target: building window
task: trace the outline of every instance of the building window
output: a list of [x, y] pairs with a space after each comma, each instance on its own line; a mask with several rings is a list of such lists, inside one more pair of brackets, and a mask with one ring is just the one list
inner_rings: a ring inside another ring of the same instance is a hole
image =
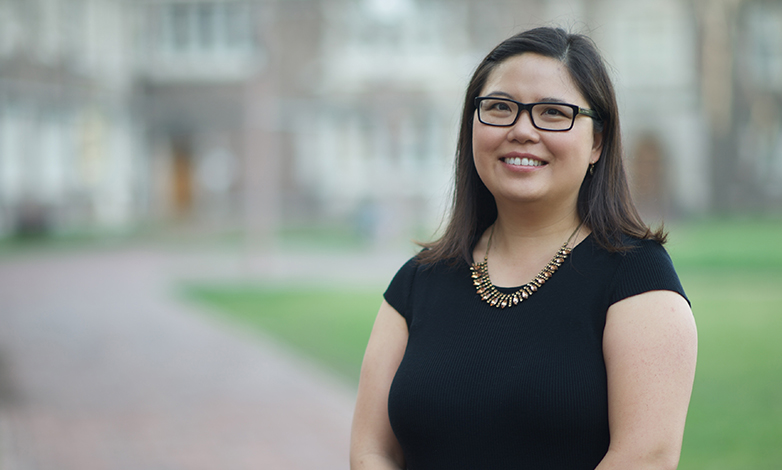
[[217, 25], [215, 12], [217, 7], [213, 4], [200, 4], [197, 8], [197, 22], [198, 26], [197, 30], [200, 43], [199, 45], [202, 50], [211, 50], [215, 46]]
[[165, 4], [150, 4], [147, 26], [152, 37], [152, 49], [172, 55], [182, 54], [193, 55], [236, 53], [241, 54], [253, 52], [255, 35], [253, 33], [252, 8], [248, 2], [239, 1], [211, 2], [173, 2]]
[[747, 58], [754, 81], [760, 86], [777, 91], [782, 91], [782, 6], [775, 3], [755, 3], [749, 5], [746, 17], [745, 29], [747, 33]]
[[170, 6], [169, 17], [173, 50], [178, 51], [184, 51], [188, 49], [191, 43], [190, 16], [190, 5], [184, 4], [175, 4]]

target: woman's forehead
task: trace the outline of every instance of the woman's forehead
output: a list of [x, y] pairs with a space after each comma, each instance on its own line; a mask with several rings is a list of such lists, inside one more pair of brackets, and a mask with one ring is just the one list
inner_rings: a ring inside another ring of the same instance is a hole
[[526, 102], [543, 100], [549, 98], [558, 100], [573, 101], [583, 99], [566, 66], [557, 59], [533, 53], [526, 53], [511, 57], [498, 64], [490, 74], [482, 90], [481, 95], [496, 93], [508, 94], [518, 100]]

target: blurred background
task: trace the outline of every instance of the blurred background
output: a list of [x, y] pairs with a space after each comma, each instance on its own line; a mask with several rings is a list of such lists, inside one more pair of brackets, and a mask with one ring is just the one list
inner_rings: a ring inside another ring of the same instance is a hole
[[347, 438], [361, 357], [384, 286], [415, 249], [412, 239], [431, 240], [448, 208], [457, 128], [464, 90], [474, 68], [497, 43], [521, 30], [547, 24], [590, 35], [604, 54], [617, 89], [628, 170], [635, 201], [648, 223], [664, 222], [671, 231], [670, 251], [692, 302], [701, 333], [700, 357], [681, 469], [778, 469], [782, 458], [782, 344], [782, 105], [782, 2], [778, 0], [0, 0], [0, 469], [206, 468], [346, 469]]
[[1, 0], [0, 15], [0, 236], [102, 232], [119, 233], [174, 224], [203, 232], [241, 232], [271, 243], [282, 227], [326, 225], [351, 227], [377, 242], [435, 229], [446, 204], [462, 93], [473, 68], [495, 44], [518, 30], [543, 24], [557, 25], [593, 36], [611, 66], [619, 96], [629, 168], [638, 205], [651, 217], [686, 217], [748, 211], [779, 214], [782, 208], [782, 4], [766, 0], [546, 1], [392, 0]]

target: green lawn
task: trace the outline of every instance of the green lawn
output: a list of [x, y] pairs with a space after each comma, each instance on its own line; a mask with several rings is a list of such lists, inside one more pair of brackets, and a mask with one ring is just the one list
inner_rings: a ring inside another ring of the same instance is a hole
[[361, 361], [377, 310], [382, 300], [382, 289], [367, 291], [335, 291], [322, 288], [303, 289], [299, 286], [295, 287], [266, 289], [258, 286], [238, 286], [226, 287], [190, 286], [185, 289], [185, 295], [213, 307], [216, 312], [243, 327], [264, 331], [275, 335], [318, 361], [352, 383], [357, 386]]
[[782, 220], [713, 220], [672, 228], [669, 248], [693, 307], [699, 331], [699, 358], [694, 389], [688, 418], [680, 469], [737, 470], [782, 469]]
[[[711, 470], [778, 470], [782, 464], [782, 221], [712, 221], [671, 227], [670, 251], [692, 304], [699, 329], [699, 362], [688, 420], [680, 469]], [[267, 289], [260, 286], [189, 286], [185, 292], [188, 297], [214, 307], [215, 313], [242, 326], [262, 330], [277, 336], [315, 358], [355, 385], [362, 355], [384, 287], [369, 291], [304, 290], [299, 287]]]
[[680, 269], [680, 275], [691, 299], [699, 330], [699, 358], [680, 468], [685, 469], [733, 470], [748, 469], [779, 469], [782, 464], [782, 269], [688, 269]]

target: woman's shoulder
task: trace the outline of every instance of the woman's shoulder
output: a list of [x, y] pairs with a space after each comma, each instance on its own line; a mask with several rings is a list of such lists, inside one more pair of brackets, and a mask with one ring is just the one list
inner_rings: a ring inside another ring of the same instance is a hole
[[615, 301], [640, 293], [651, 290], [669, 290], [679, 293], [687, 299], [669, 254], [662, 244], [656, 240], [626, 236], [624, 241], [627, 250], [617, 253], [619, 260], [612, 284], [615, 289]]
[[637, 272], [643, 273], [652, 270], [659, 273], [674, 273], [672, 260], [663, 245], [655, 239], [645, 239], [628, 235], [622, 235], [619, 243], [616, 249], [610, 250], [604, 246], [596, 239], [594, 234], [590, 234], [578, 247], [577, 259], [581, 260], [581, 264], [589, 264], [595, 270], [599, 268], [604, 276], [624, 276], [630, 273]]
[[427, 261], [421, 257], [421, 253], [426, 252], [426, 248], [409, 258], [398, 270], [393, 279], [396, 281], [404, 280], [408, 284], [417, 276], [429, 274], [433, 272], [440, 272], [443, 270], [448, 270], [461, 267], [465, 264], [465, 261], [458, 259], [449, 260]]
[[[584, 244], [590, 246], [593, 251], [600, 251], [620, 257], [625, 257], [629, 255], [636, 255], [639, 253], [658, 253], [662, 254], [667, 252], [662, 243], [655, 239], [651, 238], [643, 238], [623, 233], [615, 237], [602, 237], [592, 231], [586, 238]], [[605, 242], [601, 242], [601, 240], [609, 240], [610, 244]]]
[[636, 250], [655, 251], [665, 251], [663, 244], [656, 240], [651, 238], [642, 238], [631, 235], [623, 234], [622, 233], [621, 240], [622, 245], [627, 248], [627, 252], [631, 252]]
[[419, 252], [404, 263], [400, 270], [404, 270], [410, 272], [414, 272], [422, 275], [436, 273], [441, 273], [465, 268], [468, 264], [465, 260], [459, 257], [455, 258], [443, 259], [431, 261], [420, 255], [427, 251], [426, 247]]
[[424, 292], [449, 286], [458, 274], [458, 270], [464, 267], [465, 262], [457, 260], [450, 263], [446, 261], [426, 262], [421, 260], [417, 254], [406, 261], [399, 269], [388, 286], [384, 294], [384, 299], [410, 322], [411, 303], [417, 298], [416, 293]]

